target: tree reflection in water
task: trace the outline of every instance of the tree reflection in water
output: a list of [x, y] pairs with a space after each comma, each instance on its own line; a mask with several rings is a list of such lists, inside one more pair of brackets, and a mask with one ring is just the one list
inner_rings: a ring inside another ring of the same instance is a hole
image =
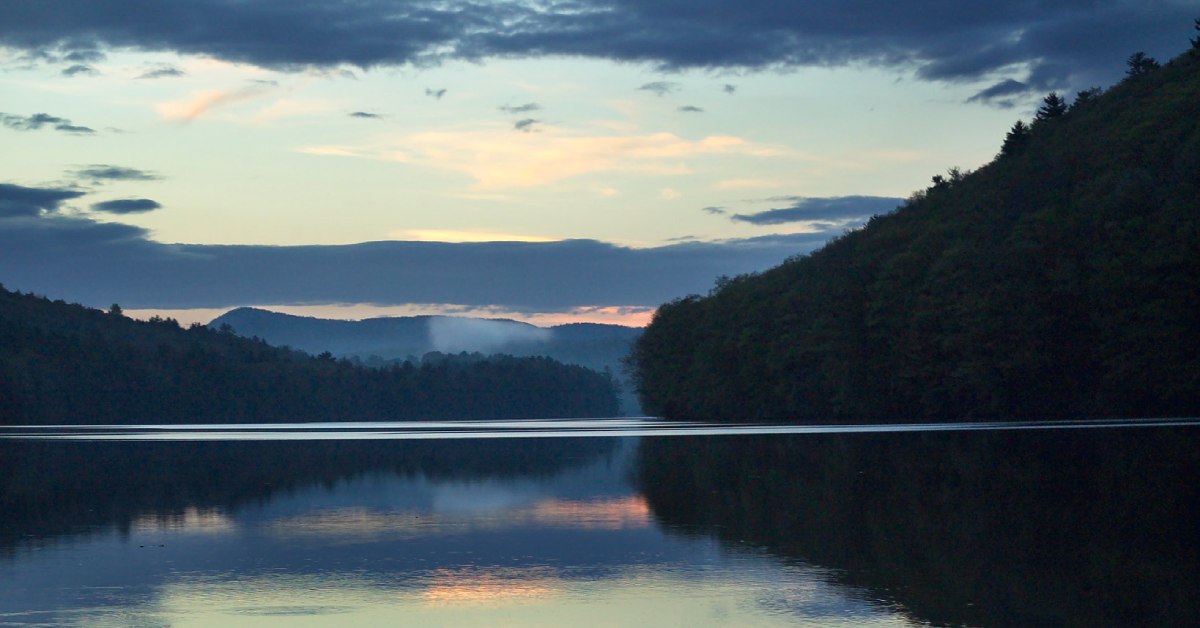
[[638, 483], [657, 519], [675, 534], [716, 536], [729, 547], [763, 546], [778, 556], [839, 569], [838, 581], [871, 589], [877, 598], [898, 603], [916, 619], [947, 625], [1193, 625], [1200, 617], [1200, 600], [1194, 595], [1200, 582], [1200, 483], [1200, 430], [1184, 428], [1062, 431], [824, 435], [643, 440], [638, 463]]

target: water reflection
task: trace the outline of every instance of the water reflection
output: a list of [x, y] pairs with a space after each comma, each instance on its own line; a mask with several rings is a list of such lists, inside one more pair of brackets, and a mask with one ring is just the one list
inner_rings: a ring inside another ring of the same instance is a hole
[[560, 439], [429, 442], [12, 442], [0, 444], [3, 520], [0, 538], [0, 624], [227, 626], [276, 624], [451, 625], [821, 625], [850, 618], [853, 625], [908, 625], [908, 619], [856, 588], [838, 585], [824, 568], [783, 563], [762, 551], [729, 551], [709, 537], [683, 538], [663, 533], [647, 500], [632, 486], [637, 439]]
[[1193, 594], [1199, 581], [1200, 429], [1127, 429], [815, 434], [727, 437], [498, 439], [217, 442], [0, 441], [0, 624], [226, 626], [280, 624], [449, 625], [851, 625], [1187, 625], [1200, 616]]
[[1078, 625], [1082, 626], [1195, 625], [1200, 616], [1200, 602], [1195, 595], [1200, 578], [1200, 430], [1141, 429], [1058, 432], [933, 433], [775, 438], [646, 439], [640, 451], [639, 484], [658, 520], [677, 536], [719, 538], [728, 547], [759, 546], [784, 559], [834, 568], [837, 582], [869, 591], [872, 596], [922, 620], [945, 625]]

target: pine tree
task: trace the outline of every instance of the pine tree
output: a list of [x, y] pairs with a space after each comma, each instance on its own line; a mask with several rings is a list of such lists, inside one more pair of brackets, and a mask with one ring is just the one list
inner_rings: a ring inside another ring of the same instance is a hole
[[1127, 63], [1128, 67], [1127, 72], [1127, 76], [1131, 78], [1138, 78], [1149, 74], [1160, 67], [1158, 62], [1153, 58], [1140, 51], [1133, 54], [1128, 58]]
[[1067, 112], [1067, 104], [1065, 100], [1055, 92], [1051, 92], [1043, 99], [1043, 104], [1037, 111], [1035, 121], [1041, 121], [1060, 117]]
[[1030, 133], [1030, 128], [1023, 121], [1018, 120], [1007, 134], [1001, 149], [1001, 155], [1010, 155], [1019, 151], [1028, 141]]

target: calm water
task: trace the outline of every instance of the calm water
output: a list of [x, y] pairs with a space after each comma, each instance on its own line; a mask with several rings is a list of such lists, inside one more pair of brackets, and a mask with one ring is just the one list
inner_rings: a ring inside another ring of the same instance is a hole
[[586, 421], [0, 429], [0, 625], [161, 626], [491, 625], [868, 626], [949, 625], [1183, 625], [1197, 622], [1200, 426], [1191, 421], [972, 425], [955, 429], [883, 426], [836, 428], [676, 426], [630, 419]]

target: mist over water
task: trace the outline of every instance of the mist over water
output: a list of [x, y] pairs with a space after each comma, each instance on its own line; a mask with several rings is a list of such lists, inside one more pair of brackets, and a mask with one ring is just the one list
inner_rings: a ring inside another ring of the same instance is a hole
[[477, 352], [487, 354], [498, 352], [507, 346], [517, 343], [533, 343], [548, 342], [554, 334], [551, 330], [513, 321], [464, 318], [459, 317], [432, 317], [428, 321], [429, 340], [434, 350], [444, 353]]

